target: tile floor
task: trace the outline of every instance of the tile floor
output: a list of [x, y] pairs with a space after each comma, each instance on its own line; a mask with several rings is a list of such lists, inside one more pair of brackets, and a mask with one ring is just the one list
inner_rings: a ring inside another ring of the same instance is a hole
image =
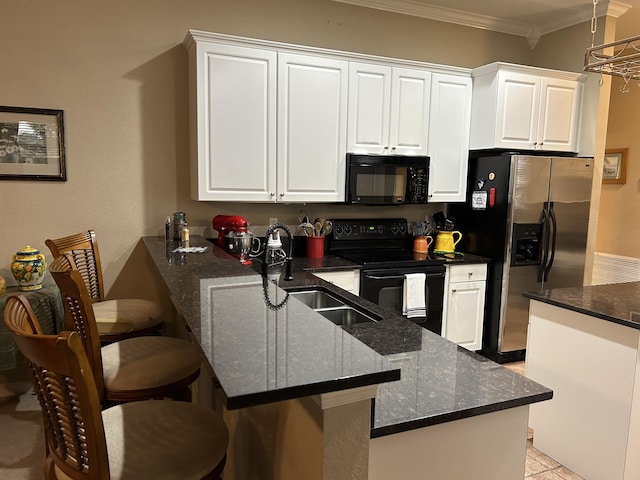
[[[527, 450], [525, 470], [525, 480], [583, 480], [582, 477], [574, 473], [537, 449], [533, 445], [533, 431], [529, 428], [527, 442]], [[523, 375], [525, 370], [524, 362], [505, 363], [503, 366]]]

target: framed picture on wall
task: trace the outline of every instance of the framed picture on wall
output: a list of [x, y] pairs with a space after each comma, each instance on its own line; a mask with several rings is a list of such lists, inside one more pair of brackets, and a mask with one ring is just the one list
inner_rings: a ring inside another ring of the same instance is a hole
[[606, 149], [603, 164], [603, 177], [602, 184], [626, 184], [626, 165], [628, 150], [626, 147], [621, 149]]
[[0, 180], [42, 180], [65, 181], [66, 177], [63, 114], [61, 110], [0, 106]]

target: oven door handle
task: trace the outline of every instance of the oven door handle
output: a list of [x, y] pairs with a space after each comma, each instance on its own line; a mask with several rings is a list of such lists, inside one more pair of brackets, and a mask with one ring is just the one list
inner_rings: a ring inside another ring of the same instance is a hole
[[[366, 274], [365, 272], [365, 278], [375, 280], [395, 280], [404, 279], [406, 275], [393, 275], [381, 276]], [[427, 272], [426, 275], [428, 277], [444, 277], [444, 272]]]
[[403, 279], [405, 278], [405, 275], [397, 275], [381, 276], [377, 276], [365, 274], [365, 278], [374, 280]]

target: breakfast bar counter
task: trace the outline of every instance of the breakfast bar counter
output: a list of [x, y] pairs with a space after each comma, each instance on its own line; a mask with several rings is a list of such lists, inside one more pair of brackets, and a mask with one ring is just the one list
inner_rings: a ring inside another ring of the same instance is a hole
[[[551, 390], [455, 344], [397, 315], [326, 282], [313, 274], [314, 270], [328, 271], [358, 268], [348, 261], [334, 257], [314, 260], [311, 267], [305, 259], [294, 259], [294, 281], [287, 282], [278, 276], [280, 288], [246, 266], [205, 240], [192, 237], [191, 245], [207, 245], [209, 250], [201, 254], [178, 254], [166, 251], [163, 238], [144, 236], [143, 241], [169, 290], [179, 313], [185, 320], [221, 384], [227, 409], [251, 410], [251, 406], [268, 405], [302, 397], [378, 384], [369, 429], [371, 452], [367, 478], [386, 478], [385, 465], [401, 469], [389, 455], [396, 447], [409, 441], [404, 435], [422, 437], [412, 447], [402, 449], [408, 454], [415, 448], [430, 448], [435, 457], [445, 457], [437, 450], [449, 431], [457, 431], [450, 440], [459, 442], [458, 454], [465, 456], [465, 445], [460, 436], [472, 439], [494, 437], [503, 437], [490, 445], [474, 444], [495, 453], [482, 452], [488, 463], [507, 465], [502, 478], [516, 478], [508, 471], [523, 473], [529, 404], [552, 398]], [[338, 327], [290, 295], [290, 291], [311, 287], [335, 293], [348, 302], [369, 312], [377, 321]], [[430, 461], [436, 474], [438, 460], [425, 453], [411, 460], [407, 468], [420, 468], [420, 461]], [[515, 463], [501, 460], [505, 449], [515, 451]], [[495, 471], [483, 474], [481, 467], [474, 478], [498, 478]], [[452, 473], [461, 466], [442, 461]], [[519, 431], [521, 442], [513, 440], [513, 427]]]

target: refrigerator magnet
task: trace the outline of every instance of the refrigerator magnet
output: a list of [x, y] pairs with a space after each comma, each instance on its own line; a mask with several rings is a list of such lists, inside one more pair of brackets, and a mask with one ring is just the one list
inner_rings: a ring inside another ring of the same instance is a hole
[[472, 192], [471, 201], [471, 206], [473, 210], [486, 210], [487, 208], [488, 196], [488, 192], [483, 190], [477, 190]]

